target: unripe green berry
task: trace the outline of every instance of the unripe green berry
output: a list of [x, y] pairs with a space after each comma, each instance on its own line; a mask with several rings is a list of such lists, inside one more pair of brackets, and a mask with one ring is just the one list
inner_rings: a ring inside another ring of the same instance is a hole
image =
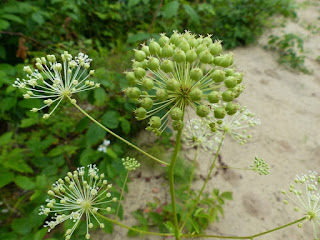
[[164, 35], [166, 34], [160, 34], [161, 36], [158, 41], [159, 45], [162, 47], [166, 44], [170, 42], [170, 39], [166, 36]]
[[153, 100], [151, 98], [147, 97], [143, 98], [142, 98], [140, 102], [141, 106], [146, 109], [149, 110], [152, 108], [153, 104]]
[[156, 116], [152, 116], [149, 121], [149, 123], [150, 127], [155, 128], [159, 128], [161, 125], [161, 121], [160, 117]]
[[142, 79], [141, 84], [143, 88], [147, 91], [151, 90], [154, 86], [154, 83], [152, 79], [145, 77], [147, 78]]
[[162, 63], [160, 68], [166, 73], [172, 72], [174, 69], [174, 63], [170, 60], [164, 60]]
[[151, 70], [157, 70], [159, 68], [160, 64], [159, 60], [157, 58], [151, 57], [150, 57], [148, 61], [148, 68]]
[[227, 54], [226, 54], [222, 56], [221, 57], [220, 65], [218, 66], [226, 67], [224, 68], [231, 66], [233, 63], [233, 54], [231, 53]]
[[179, 131], [180, 130], [181, 131], [182, 130], [184, 126], [184, 122], [181, 120], [175, 120], [174, 122], [173, 120], [172, 126], [175, 131]]
[[227, 78], [229, 76], [233, 76], [235, 72], [234, 73], [234, 69], [226, 69], [225, 71]]
[[174, 120], [180, 120], [183, 116], [183, 112], [180, 108], [177, 107], [173, 108], [170, 112], [171, 118]]
[[145, 108], [141, 107], [140, 107], [134, 111], [135, 114], [137, 119], [139, 120], [144, 118], [146, 116], [147, 112]]
[[195, 50], [193, 49], [192, 49], [186, 52], [186, 61], [190, 63], [194, 62], [197, 58], [197, 54]]
[[196, 48], [198, 45], [198, 41], [193, 37], [191, 38], [188, 40], [187, 40], [191, 48]]
[[221, 53], [222, 49], [222, 46], [220, 41], [216, 41], [212, 44], [210, 44], [209, 49], [210, 53], [214, 56]]
[[181, 63], [186, 61], [186, 56], [184, 51], [178, 48], [174, 51], [173, 58], [173, 60], [178, 63]]
[[151, 55], [150, 54], [149, 47], [145, 45], [143, 45], [141, 49], [146, 55], [147, 56]]
[[139, 68], [143, 68], [143, 62], [139, 62], [134, 60], [132, 66], [133, 69], [141, 67]]
[[206, 50], [202, 51], [199, 55], [199, 59], [201, 63], [203, 63], [207, 64], [212, 62], [213, 60], [213, 58], [211, 54], [208, 50]]
[[232, 75], [236, 78], [237, 78], [237, 84], [240, 84], [242, 82], [243, 78], [243, 73], [237, 72]]
[[198, 88], [194, 88], [190, 93], [189, 95], [192, 100], [195, 101], [199, 101], [201, 100], [203, 96], [203, 92]]
[[205, 117], [209, 114], [210, 108], [208, 106], [204, 105], [199, 105], [196, 110], [196, 114], [200, 117]]
[[226, 110], [225, 109], [221, 107], [218, 107], [214, 109], [214, 117], [218, 119], [222, 119], [224, 118], [226, 114]]
[[229, 90], [226, 91], [222, 93], [222, 97], [223, 101], [227, 102], [231, 102], [234, 98], [235, 97], [235, 93], [233, 91]]
[[235, 94], [234, 98], [237, 98], [242, 92], [245, 88], [245, 86], [243, 85], [237, 85], [237, 86], [229, 90], [232, 90]]
[[139, 67], [134, 69], [134, 74], [137, 79], [139, 79], [143, 78], [146, 74], [146, 72], [143, 68]]
[[208, 96], [208, 101], [211, 103], [217, 103], [219, 102], [221, 98], [221, 94], [217, 91], [212, 91]]
[[131, 85], [135, 85], [137, 84], [137, 80], [135, 76], [134, 72], [127, 72], [126, 74], [126, 78], [129, 84]]
[[144, 51], [140, 50], [135, 50], [135, 60], [139, 62], [142, 62], [146, 57], [146, 55]]
[[178, 90], [180, 86], [180, 84], [177, 80], [173, 79], [169, 79], [166, 84], [166, 86], [167, 90], [174, 91]]
[[201, 44], [197, 46], [196, 51], [196, 52], [198, 55], [202, 52], [207, 49], [206, 45], [205, 44]]
[[186, 51], [190, 50], [190, 44], [189, 46], [188, 42], [184, 41], [180, 43], [178, 47], [185, 52], [188, 52]]
[[126, 93], [129, 98], [136, 99], [140, 97], [141, 93], [140, 89], [136, 87], [130, 87], [126, 89]]
[[172, 46], [168, 44], [165, 44], [163, 48], [162, 49], [161, 55], [162, 57], [166, 57], [167, 58], [172, 57], [174, 50]]
[[161, 48], [159, 44], [153, 40], [152, 40], [149, 45], [149, 49], [150, 53], [155, 55], [160, 53], [160, 50]]
[[224, 84], [225, 82], [226, 87], [229, 88], [234, 88], [237, 84], [237, 79], [235, 77], [231, 76], [230, 76], [226, 78]]
[[236, 113], [238, 111], [239, 107], [239, 105], [237, 104], [228, 103], [225, 108], [226, 111], [228, 115], [232, 115]]
[[176, 46], [178, 47], [181, 43], [185, 41], [184, 36], [181, 34], [180, 34], [177, 39], [175, 45]]
[[177, 45], [178, 40], [180, 36], [180, 34], [176, 32], [175, 32], [171, 35], [170, 40], [170, 42], [176, 45]]
[[203, 43], [209, 46], [211, 44], [213, 44], [212, 40], [210, 36], [208, 36], [204, 38], [202, 42]]
[[191, 70], [190, 73], [190, 78], [195, 81], [199, 81], [203, 76], [203, 73], [201, 69], [199, 68], [195, 68]]
[[166, 90], [162, 89], [158, 89], [156, 92], [156, 98], [161, 101], [163, 101], [167, 99], [168, 98], [168, 94]]
[[225, 80], [225, 72], [221, 70], [215, 70], [212, 74], [212, 76], [211, 74], [213, 80], [217, 83], [222, 82]]

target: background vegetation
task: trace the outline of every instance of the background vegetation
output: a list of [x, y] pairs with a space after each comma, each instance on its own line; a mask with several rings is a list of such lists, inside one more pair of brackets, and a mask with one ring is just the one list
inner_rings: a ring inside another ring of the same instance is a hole
[[[131, 113], [134, 108], [134, 104], [124, 99], [121, 90], [127, 84], [121, 72], [127, 68], [133, 55], [131, 49], [140, 43], [163, 32], [170, 34], [175, 29], [182, 31], [186, 29], [199, 34], [213, 34], [215, 39], [222, 39], [225, 47], [230, 48], [254, 42], [266, 26], [271, 24], [270, 16], [281, 15], [288, 17], [295, 17], [295, 3], [291, 0], [196, 0], [192, 1], [150, 0], [121, 0], [117, 1], [89, 0], [30, 0], [26, 1], [4, 0], [0, 3], [0, 173], [0, 239], [40, 240], [45, 236], [51, 239], [63, 239], [59, 230], [49, 234], [42, 227], [45, 218], [37, 215], [39, 207], [46, 198], [45, 193], [52, 183], [67, 172], [81, 165], [96, 163], [116, 185], [122, 186], [125, 172], [120, 160], [126, 151], [126, 146], [109, 136], [68, 104], [61, 106], [49, 120], [43, 120], [39, 115], [28, 110], [41, 104], [36, 100], [24, 100], [18, 90], [11, 85], [16, 77], [24, 78], [22, 69], [25, 64], [33, 65], [35, 58], [51, 54], [58, 54], [66, 50], [73, 54], [83, 51], [92, 58], [96, 81], [101, 82], [102, 88], [78, 95], [82, 106], [105, 125], [121, 135], [134, 141], [134, 137], [140, 129], [131, 127], [135, 122]], [[97, 147], [106, 137], [112, 141], [106, 154], [96, 151]], [[201, 215], [196, 223], [204, 226], [208, 225], [208, 217], [201, 219]], [[112, 233], [112, 226], [106, 223], [105, 232]], [[209, 213], [213, 220], [217, 219], [217, 212]], [[75, 237], [84, 235], [81, 226]], [[218, 189], [212, 194], [220, 199]], [[152, 221], [157, 224], [162, 215]], [[229, 192], [225, 199], [232, 198]], [[224, 205], [221, 197], [219, 205]], [[141, 225], [148, 223], [141, 220]], [[189, 228], [200, 228], [196, 225]], [[150, 214], [144, 218], [151, 218]], [[168, 142], [166, 137], [163, 142]]]

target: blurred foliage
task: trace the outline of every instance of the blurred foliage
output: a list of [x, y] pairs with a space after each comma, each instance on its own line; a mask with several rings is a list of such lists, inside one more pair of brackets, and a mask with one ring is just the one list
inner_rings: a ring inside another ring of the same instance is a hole
[[[33, 65], [36, 57], [41, 57], [50, 54], [58, 54], [66, 50], [74, 55], [81, 51], [87, 53], [93, 60], [92, 67], [96, 70], [94, 78], [102, 87], [93, 91], [77, 95], [81, 106], [97, 119], [120, 135], [132, 140], [140, 129], [130, 114], [135, 106], [124, 98], [121, 90], [127, 85], [121, 72], [129, 67], [133, 53], [130, 49], [140, 42], [156, 36], [156, 33], [163, 32], [170, 34], [175, 29], [182, 31], [188, 29], [195, 33], [204, 34], [210, 33], [224, 41], [224, 46], [229, 48], [254, 42], [269, 21], [269, 16], [280, 15], [288, 17], [295, 17], [295, 5], [293, 0], [196, 0], [192, 1], [152, 0], [67, 0], [30, 0], [26, 1], [10, 0], [2, 0], [0, 4], [0, 133], [0, 239], [15, 240], [40, 240], [45, 236], [52, 240], [62, 238], [61, 230], [46, 234], [46, 229], [42, 229], [44, 217], [38, 215], [39, 206], [45, 202], [47, 190], [52, 183], [68, 171], [89, 163], [96, 163], [102, 172], [118, 186], [122, 185], [125, 172], [120, 160], [127, 151], [127, 146], [108, 135], [73, 108], [70, 104], [60, 105], [51, 118], [43, 121], [39, 113], [32, 113], [28, 110], [41, 104], [38, 100], [24, 100], [20, 92], [11, 85], [16, 77], [25, 77], [22, 69], [25, 64]], [[216, 212], [212, 213], [204, 210], [193, 220], [202, 230], [206, 225], [206, 221], [217, 216]], [[106, 138], [110, 139], [111, 143], [106, 154], [96, 151], [97, 147]], [[205, 201], [222, 206], [220, 193], [204, 197]], [[167, 148], [171, 145], [168, 134], [160, 141]], [[85, 233], [83, 224], [75, 234], [75, 239]], [[112, 226], [105, 223], [105, 232], [112, 233]], [[195, 225], [187, 224], [188, 229], [197, 231]], [[157, 153], [158, 147], [150, 150]], [[211, 215], [202, 219], [203, 214]], [[205, 207], [207, 203], [200, 202]]]

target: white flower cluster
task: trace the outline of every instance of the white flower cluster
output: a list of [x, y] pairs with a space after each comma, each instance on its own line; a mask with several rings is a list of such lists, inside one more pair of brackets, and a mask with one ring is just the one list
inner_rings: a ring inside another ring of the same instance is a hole
[[111, 143], [110, 140], [104, 140], [102, 144], [98, 146], [98, 147], [97, 151], [105, 153], [107, 152], [107, 148], [110, 144]]
[[55, 213], [51, 221], [46, 221], [44, 226], [49, 228], [49, 232], [59, 224], [67, 220], [71, 219], [74, 223], [73, 228], [66, 230], [65, 239], [69, 240], [74, 231], [78, 225], [83, 215], [86, 217], [87, 228], [86, 239], [90, 239], [89, 229], [93, 228], [92, 217], [96, 220], [101, 228], [104, 228], [104, 224], [99, 221], [96, 214], [99, 210], [111, 211], [111, 207], [105, 207], [106, 204], [117, 201], [117, 198], [111, 198], [110, 188], [112, 188], [112, 184], [108, 184], [107, 180], [104, 180], [104, 174], [98, 174], [99, 169], [94, 165], [88, 165], [87, 172], [84, 166], [73, 172], [68, 172], [67, 176], [63, 179], [60, 179], [53, 184], [52, 189], [48, 191], [48, 194], [54, 198], [45, 200], [47, 202], [46, 206], [41, 206], [39, 215], [48, 215], [51, 213]]
[[289, 188], [289, 193], [282, 189], [282, 193], [288, 197], [288, 200], [284, 200], [284, 204], [289, 204], [293, 206], [295, 211], [302, 212], [306, 219], [301, 223], [297, 225], [301, 228], [306, 221], [310, 221], [313, 227], [314, 239], [319, 240], [318, 236], [320, 235], [318, 230], [320, 226], [320, 193], [319, 188], [320, 178], [319, 174], [315, 171], [310, 170], [308, 174], [303, 174], [299, 177], [298, 174], [294, 180], [294, 184], [291, 184]]
[[[49, 113], [43, 115], [43, 118], [48, 118], [54, 111], [64, 98], [68, 97], [69, 98], [75, 93], [86, 91], [100, 86], [101, 85], [87, 79], [94, 74], [94, 70], [89, 70], [92, 59], [83, 53], [79, 53], [78, 56], [73, 59], [72, 55], [65, 51], [61, 56], [62, 63], [57, 62], [55, 55], [47, 55], [47, 57], [36, 58], [36, 67], [38, 68], [33, 71], [29, 66], [25, 66], [23, 70], [27, 73], [27, 80], [17, 78], [13, 85], [13, 86], [26, 91], [23, 95], [25, 99], [29, 99], [33, 98], [42, 99], [45, 105], [40, 108], [32, 108], [31, 112], [36, 112], [52, 105], [55, 104], [54, 109]], [[73, 103], [76, 103], [73, 98]]]
[[135, 158], [125, 157], [127, 158], [122, 158], [122, 160], [123, 164], [126, 169], [126, 170], [130, 171], [135, 170], [140, 166], [140, 164]]

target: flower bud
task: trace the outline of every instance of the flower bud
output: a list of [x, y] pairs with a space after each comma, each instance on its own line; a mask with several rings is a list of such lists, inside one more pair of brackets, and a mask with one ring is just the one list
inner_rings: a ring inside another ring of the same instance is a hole
[[208, 48], [210, 52], [213, 56], [220, 54], [222, 50], [222, 46], [220, 41], [216, 41], [212, 44], [210, 44]]
[[130, 87], [128, 88], [127, 88], [125, 92], [126, 92], [126, 94], [129, 98], [136, 99], [140, 97], [141, 93], [140, 89], [136, 87]]
[[174, 122], [173, 120], [172, 126], [174, 130], [179, 131], [180, 130], [181, 131], [182, 130], [184, 126], [184, 122], [181, 120], [175, 120]]
[[41, 70], [39, 71], [43, 70], [43, 67], [41, 63], [37, 62], [36, 65], [37, 69]]
[[151, 98], [147, 97], [143, 98], [142, 98], [140, 102], [141, 106], [146, 109], [148, 110], [152, 108], [153, 104], [153, 100]]
[[188, 42], [184, 41], [180, 43], [178, 47], [185, 52], [188, 52], [186, 51], [190, 50], [190, 44], [189, 46]]
[[172, 61], [170, 60], [164, 60], [162, 63], [160, 68], [166, 73], [172, 72], [174, 69], [174, 65]]
[[161, 48], [159, 44], [153, 40], [152, 39], [149, 45], [149, 49], [150, 53], [155, 55], [160, 53], [160, 50]]
[[174, 120], [180, 120], [183, 116], [183, 112], [180, 108], [177, 107], [173, 108], [170, 112], [171, 118]]
[[198, 88], [194, 88], [194, 90], [193, 88], [189, 95], [192, 100], [195, 101], [199, 101], [201, 100], [203, 96], [203, 92]]
[[226, 87], [229, 88], [234, 88], [237, 84], [237, 79], [235, 77], [231, 76], [230, 76], [226, 78], [224, 84], [225, 82]]
[[162, 57], [166, 57], [167, 58], [172, 57], [174, 50], [172, 46], [168, 44], [165, 44], [163, 48], [162, 49], [161, 55]]
[[151, 90], [154, 86], [154, 84], [153, 80], [147, 77], [145, 78], [143, 78], [141, 82], [142, 87], [147, 91]]
[[158, 41], [159, 45], [162, 47], [166, 44], [170, 42], [170, 39], [166, 36], [164, 35], [166, 34], [160, 34], [161, 36]]
[[226, 111], [228, 115], [232, 115], [236, 113], [238, 111], [239, 107], [239, 105], [237, 104], [228, 103], [225, 108]]
[[221, 98], [221, 94], [217, 91], [213, 91], [209, 94], [208, 95], [208, 101], [211, 103], [217, 103], [219, 102]]
[[186, 52], [186, 61], [190, 63], [194, 62], [197, 58], [197, 54], [195, 50], [193, 49], [192, 49]]
[[135, 114], [137, 119], [140, 120], [138, 119], [142, 119], [146, 116], [147, 112], [145, 108], [141, 107], [140, 107], [134, 111]]
[[146, 54], [145, 52], [141, 50], [136, 50], [135, 48], [134, 52], [135, 50], [135, 60], [139, 62], [141, 62], [146, 58]]
[[225, 78], [225, 72], [221, 70], [216, 70], [212, 73], [211, 77], [212, 75], [212, 78], [216, 83], [223, 82]]
[[143, 45], [141, 49], [146, 55], [147, 56], [151, 55], [150, 54], [149, 47], [145, 45]]
[[199, 55], [199, 59], [201, 63], [203, 63], [207, 64], [212, 62], [213, 60], [213, 58], [211, 54], [208, 50], [206, 50], [202, 51]]
[[180, 85], [180, 84], [177, 80], [173, 79], [171, 79], [167, 81], [166, 86], [167, 90], [171, 91], [175, 91], [179, 89]]
[[144, 77], [146, 73], [146, 72], [143, 68], [139, 67], [134, 69], [134, 74], [137, 79], [140, 79]]
[[218, 107], [214, 109], [214, 117], [218, 119], [222, 119], [224, 118], [226, 114], [226, 110], [225, 109], [221, 107]]
[[203, 73], [201, 69], [199, 68], [195, 68], [191, 70], [190, 73], [190, 78], [195, 81], [199, 81], [203, 76]]
[[173, 60], [178, 63], [181, 63], [186, 61], [186, 56], [184, 51], [178, 48], [177, 48], [174, 53], [173, 56]]
[[230, 102], [234, 99], [235, 95], [235, 93], [233, 91], [229, 90], [228, 90], [222, 93], [222, 99], [226, 102]]
[[201, 44], [197, 46], [196, 51], [196, 52], [198, 55], [202, 52], [207, 49], [206, 45], [205, 44]]
[[158, 59], [153, 57], [150, 57], [148, 61], [148, 68], [152, 70], [157, 70], [159, 68], [160, 64]]
[[210, 108], [208, 106], [204, 105], [199, 105], [196, 110], [196, 114], [201, 117], [205, 117], [209, 114]]
[[152, 116], [149, 121], [149, 123], [150, 127], [155, 128], [159, 128], [161, 125], [161, 121], [160, 117], [156, 116]]
[[28, 66], [26, 66], [23, 68], [23, 72], [24, 71], [29, 74], [31, 75], [32, 73], [32, 71], [30, 67]]
[[168, 94], [166, 90], [162, 89], [158, 89], [156, 92], [156, 98], [161, 101], [163, 101], [167, 99], [168, 98]]

